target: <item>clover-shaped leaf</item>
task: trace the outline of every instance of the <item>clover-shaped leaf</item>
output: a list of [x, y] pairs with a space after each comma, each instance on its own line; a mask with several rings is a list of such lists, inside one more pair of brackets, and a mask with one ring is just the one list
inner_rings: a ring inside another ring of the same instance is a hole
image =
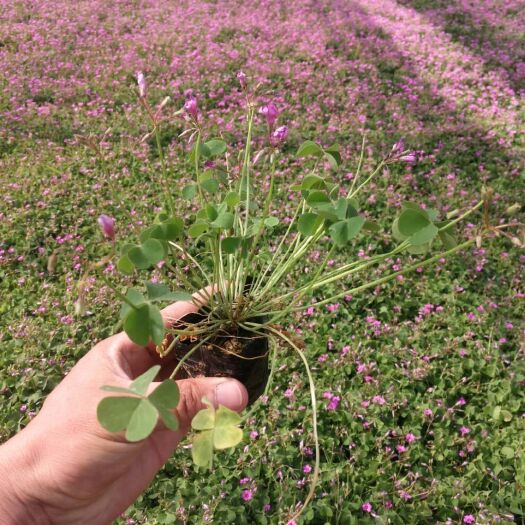
[[426, 210], [419, 208], [418, 204], [410, 203], [404, 203], [403, 210], [399, 218], [395, 220], [392, 229], [394, 238], [401, 241], [408, 239], [411, 245], [408, 250], [411, 253], [417, 254], [426, 252], [432, 242], [439, 233], [439, 228], [432, 222], [437, 219], [437, 212], [434, 210]]
[[162, 382], [150, 395], [146, 397], [146, 392], [160, 369], [158, 365], [151, 368], [132, 382], [128, 388], [103, 385], [102, 390], [131, 395], [125, 396], [115, 396], [104, 398], [97, 407], [97, 418], [102, 427], [111, 432], [117, 432], [126, 430], [125, 436], [128, 441], [135, 442], [146, 438], [152, 433], [160, 416], [167, 428], [175, 431], [179, 425], [176, 417], [172, 410], [177, 406], [180, 396], [177, 384], [169, 379]]
[[164, 338], [165, 329], [163, 320], [159, 309], [153, 304], [147, 303], [139, 307], [131, 309], [124, 320], [124, 330], [133, 342], [141, 346], [146, 346], [151, 338], [156, 345], [161, 344]]
[[357, 235], [365, 223], [365, 219], [360, 216], [356, 216], [335, 223], [329, 227], [329, 232], [334, 242], [339, 246], [343, 246]]
[[238, 426], [242, 422], [241, 418], [237, 413], [222, 405], [220, 405], [216, 411], [213, 406], [205, 400], [202, 400], [209, 406], [197, 413], [194, 417], [191, 424], [194, 430], [201, 431], [194, 437], [192, 449], [193, 462], [199, 466], [207, 467], [211, 465], [213, 454], [213, 448], [220, 450], [233, 447], [239, 443], [242, 439], [242, 431]]

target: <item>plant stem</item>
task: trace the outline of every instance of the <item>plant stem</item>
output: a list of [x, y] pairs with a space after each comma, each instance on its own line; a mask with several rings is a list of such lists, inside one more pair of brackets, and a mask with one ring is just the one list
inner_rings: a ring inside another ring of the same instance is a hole
[[169, 189], [169, 182], [168, 184], [166, 165], [163, 150], [160, 140], [159, 126], [155, 123], [154, 131], [158, 153], [161, 163], [161, 184], [164, 188], [168, 202], [170, 214], [173, 214], [175, 208], [174, 205], [173, 198]]

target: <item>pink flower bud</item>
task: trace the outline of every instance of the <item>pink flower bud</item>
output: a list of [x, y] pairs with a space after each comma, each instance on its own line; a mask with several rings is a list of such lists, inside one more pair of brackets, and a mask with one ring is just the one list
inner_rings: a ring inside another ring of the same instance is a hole
[[417, 158], [417, 156], [415, 153], [411, 152], [412, 153], [408, 153], [399, 157], [399, 161], [400, 160], [407, 163], [412, 163], [416, 162]]
[[184, 109], [189, 116], [195, 119], [197, 118], [198, 112], [198, 107], [197, 100], [194, 96], [190, 95], [187, 99], [184, 105]]
[[272, 102], [260, 108], [259, 113], [265, 116], [269, 128], [272, 129], [278, 117], [279, 113], [276, 107]]
[[146, 83], [144, 75], [142, 72], [137, 72], [137, 82], [139, 90], [139, 94], [141, 98], [145, 97], [146, 93]]
[[288, 130], [287, 126], [281, 126], [275, 130], [272, 134], [271, 137], [271, 141], [272, 145], [276, 146], [284, 142], [286, 139], [288, 135]]
[[239, 81], [240, 85], [243, 90], [246, 90], [247, 86], [247, 76], [244, 72], [240, 71], [239, 71], [236, 76], [238, 81]]
[[110, 239], [115, 239], [115, 219], [112, 218], [104, 214], [103, 214], [98, 218], [98, 222], [104, 235], [104, 236]]

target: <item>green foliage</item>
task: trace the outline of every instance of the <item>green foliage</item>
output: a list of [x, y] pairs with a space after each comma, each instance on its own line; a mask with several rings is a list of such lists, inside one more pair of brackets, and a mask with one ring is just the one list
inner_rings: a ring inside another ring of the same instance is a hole
[[213, 458], [213, 449], [222, 450], [236, 446], [242, 439], [242, 430], [238, 427], [241, 422], [241, 417], [236, 413], [224, 406], [220, 405], [216, 411], [212, 404], [207, 403], [209, 407], [198, 412], [194, 417], [191, 423], [193, 430], [200, 432], [193, 438], [192, 454], [194, 463], [199, 466], [204, 467], [211, 467]]
[[102, 427], [111, 432], [117, 432], [126, 430], [125, 437], [130, 442], [140, 441], [146, 438], [153, 432], [159, 416], [168, 429], [174, 430], [178, 429], [178, 421], [173, 411], [178, 404], [180, 396], [177, 384], [169, 379], [162, 382], [150, 395], [146, 396], [147, 391], [160, 369], [158, 365], [151, 368], [132, 382], [128, 388], [109, 386], [103, 386], [102, 389], [106, 391], [127, 394], [129, 396], [113, 396], [104, 398], [97, 407], [97, 418]]

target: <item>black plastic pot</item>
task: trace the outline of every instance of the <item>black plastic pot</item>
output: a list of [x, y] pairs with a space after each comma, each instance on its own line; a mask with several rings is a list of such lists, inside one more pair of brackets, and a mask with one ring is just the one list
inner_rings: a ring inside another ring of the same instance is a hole
[[[263, 393], [269, 377], [268, 337], [255, 334], [239, 329], [237, 333], [226, 332], [219, 334], [213, 339], [203, 345], [187, 358], [176, 378], [180, 379], [203, 376], [210, 377], [233, 377], [244, 384], [249, 394], [249, 404], [253, 403]], [[174, 351], [177, 361], [182, 358], [200, 341], [186, 339], [175, 344]], [[202, 321], [205, 316], [201, 313], [193, 313], [185, 316], [178, 322], [182, 325], [187, 326]]]

